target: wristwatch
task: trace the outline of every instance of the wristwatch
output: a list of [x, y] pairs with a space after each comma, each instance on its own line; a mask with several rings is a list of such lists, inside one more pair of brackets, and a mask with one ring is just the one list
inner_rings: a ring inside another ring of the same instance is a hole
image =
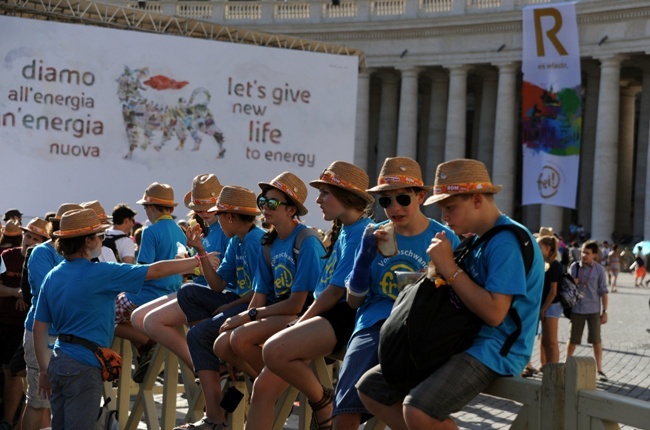
[[248, 312], [248, 316], [249, 316], [251, 321], [256, 321], [257, 316], [257, 312], [258, 313], [256, 308], [250, 308]]

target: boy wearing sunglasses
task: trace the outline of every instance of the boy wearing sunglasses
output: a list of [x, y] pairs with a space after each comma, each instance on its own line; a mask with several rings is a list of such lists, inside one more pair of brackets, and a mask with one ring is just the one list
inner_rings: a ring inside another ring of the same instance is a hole
[[366, 371], [378, 364], [378, 344], [381, 325], [389, 315], [398, 293], [395, 271], [425, 271], [428, 263], [427, 249], [436, 234], [443, 232], [450, 238], [453, 248], [460, 242], [453, 232], [436, 221], [428, 218], [422, 213], [420, 207], [431, 187], [424, 185], [420, 167], [416, 161], [406, 157], [386, 158], [376, 186], [366, 191], [380, 195], [376, 198], [394, 227], [398, 251], [396, 255], [387, 258], [377, 253], [377, 241], [386, 240], [386, 232], [377, 229], [377, 224], [371, 224], [365, 229], [360, 247], [357, 251], [353, 270], [347, 282], [347, 300], [351, 307], [358, 308], [355, 327], [347, 348], [336, 389], [333, 416], [334, 428], [358, 428], [363, 415], [367, 415], [368, 411], [359, 398], [355, 385]]
[[[467, 273], [457, 265], [453, 258], [454, 242], [446, 232], [436, 233], [427, 252], [438, 272], [444, 277], [467, 308], [481, 318], [485, 323], [470, 348], [453, 357], [409, 392], [403, 392], [389, 386], [384, 380], [379, 365], [369, 371], [359, 381], [358, 388], [364, 404], [392, 429], [452, 429], [459, 428], [449, 415], [460, 410], [500, 376], [519, 375], [528, 362], [532, 351], [540, 306], [544, 274], [543, 258], [539, 247], [535, 246], [533, 264], [527, 273], [519, 243], [515, 233], [504, 231], [474, 248], [464, 260]], [[438, 203], [442, 211], [442, 219], [458, 235], [476, 234], [475, 240], [497, 225], [514, 224], [526, 229], [500, 212], [493, 197], [502, 187], [492, 185], [487, 169], [480, 161], [459, 158], [442, 164], [437, 169], [433, 195], [424, 204]], [[512, 306], [521, 319], [521, 332], [505, 357], [500, 354], [500, 350], [517, 325], [509, 311]], [[534, 237], [526, 230], [532, 242]]]

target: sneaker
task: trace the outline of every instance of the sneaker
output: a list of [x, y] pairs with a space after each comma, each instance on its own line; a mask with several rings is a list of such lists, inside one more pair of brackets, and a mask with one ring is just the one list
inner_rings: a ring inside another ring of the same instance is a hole
[[608, 380], [608, 379], [604, 372], [600, 371], [598, 371], [599, 380], [603, 382], [609, 381]]
[[132, 380], [137, 383], [142, 383], [147, 372], [148, 367], [151, 361], [155, 347], [155, 344], [150, 346], [144, 351], [143, 351], [142, 355], [137, 359], [138, 363], [132, 377]]
[[207, 417], [205, 415], [202, 419], [194, 423], [190, 423], [179, 426], [173, 428], [173, 430], [184, 430], [188, 429], [203, 430], [228, 430], [227, 424], [225, 423], [218, 424], [213, 421]]

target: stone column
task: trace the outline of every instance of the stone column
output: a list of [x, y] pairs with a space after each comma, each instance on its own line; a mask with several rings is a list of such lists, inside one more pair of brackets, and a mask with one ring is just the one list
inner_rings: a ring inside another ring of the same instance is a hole
[[[429, 120], [428, 141], [426, 155], [426, 170], [423, 172], [425, 184], [433, 185], [435, 178], [435, 172], [438, 165], [445, 161], [445, 141], [447, 118], [447, 109], [449, 89], [449, 79], [447, 73], [442, 70], [432, 70], [429, 75], [431, 80], [431, 91]], [[424, 206], [425, 215], [440, 220], [440, 211], [437, 205]]]
[[636, 237], [642, 237], [646, 240], [650, 240], [649, 232], [650, 224], [646, 219], [645, 213], [647, 214], [645, 205], [648, 200], [647, 187], [643, 186], [649, 178], [646, 172], [649, 165], [648, 160], [650, 153], [648, 150], [650, 137], [650, 64], [644, 64], [643, 72], [642, 92], [640, 102], [639, 117], [637, 137], [637, 146], [635, 156], [635, 181], [633, 207], [634, 212], [633, 219], [633, 235]]
[[619, 138], [618, 134], [620, 89], [620, 65], [623, 57], [615, 56], [601, 58], [601, 73], [596, 131], [593, 185], [591, 237], [596, 240], [609, 240], [614, 230], [615, 222], [615, 203], [612, 197], [616, 195], [616, 188], [618, 149]]
[[447, 161], [458, 158], [464, 158], [466, 149], [466, 112], [467, 82], [467, 75], [470, 68], [466, 65], [449, 67], [450, 74], [449, 85], [449, 91], [445, 146], [445, 160]]
[[633, 199], [634, 153], [635, 97], [641, 89], [637, 86], [623, 89], [621, 93], [620, 106], [619, 140], [617, 172], [618, 172], [615, 202], [615, 233], [622, 234], [628, 235], [632, 233], [633, 206], [632, 203]]
[[520, 67], [515, 63], [497, 64], [499, 71], [496, 106], [494, 146], [493, 169], [491, 173], [491, 177], [494, 184], [503, 185], [501, 192], [495, 195], [495, 199], [501, 211], [507, 215], [512, 215], [514, 211], [516, 169], [517, 140], [517, 136], [515, 127], [517, 123], [517, 114], [515, 110], [517, 89], [517, 75]]
[[540, 226], [552, 227], [554, 231], [559, 233], [563, 227], [563, 215], [564, 211], [562, 207], [557, 206], [548, 204], [541, 204], [540, 213]]
[[577, 211], [578, 215], [577, 223], [583, 225], [585, 231], [591, 231], [591, 210], [593, 190], [595, 139], [599, 97], [600, 75], [600, 69], [596, 64], [589, 62], [584, 62], [581, 69], [586, 73], [587, 77], [583, 115], [583, 130], [580, 155], [580, 166], [579, 170]]
[[370, 89], [370, 77], [372, 73], [372, 69], [366, 69], [359, 72], [358, 81], [357, 108], [355, 139], [354, 164], [367, 171], [369, 166], [368, 161], [368, 155], [370, 150], [369, 145], [369, 111]]
[[487, 167], [489, 172], [493, 172], [493, 154], [494, 148], [495, 126], [498, 75], [494, 72], [490, 71], [486, 71], [482, 74], [483, 78], [483, 82], [479, 122], [478, 143], [478, 159], [484, 163]]
[[396, 140], [397, 135], [398, 99], [398, 78], [396, 74], [390, 71], [383, 71], [379, 73], [382, 83], [381, 102], [379, 118], [379, 132], [377, 150], [377, 173], [378, 175], [386, 158], [395, 156]]
[[409, 157], [413, 159], [417, 159], [417, 134], [418, 80], [420, 68], [410, 67], [403, 69], [399, 69], [401, 72], [401, 85], [399, 109], [398, 131], [397, 138], [397, 155]]

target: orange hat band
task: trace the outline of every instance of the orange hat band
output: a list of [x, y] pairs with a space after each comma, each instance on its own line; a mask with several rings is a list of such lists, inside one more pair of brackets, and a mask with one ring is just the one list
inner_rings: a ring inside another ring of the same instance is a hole
[[445, 194], [464, 193], [493, 187], [491, 183], [487, 182], [472, 182], [474, 183], [454, 184], [444, 185], [438, 186], [434, 186], [434, 195], [439, 194]]
[[422, 180], [413, 177], [400, 175], [393, 175], [389, 176], [383, 176], [378, 179], [378, 185], [397, 183], [403, 183], [412, 186], [423, 186], [424, 184]]
[[103, 227], [101, 224], [98, 224], [94, 226], [87, 227], [71, 230], [65, 230], [67, 231], [60, 230], [58, 233], [59, 236], [62, 237], [73, 235], [77, 235], [80, 233], [87, 233], [89, 234], [95, 230], [99, 229]]
[[239, 205], [232, 205], [224, 203], [219, 202], [218, 204], [217, 202], [217, 210], [224, 211], [232, 210], [239, 211], [253, 212], [257, 212], [259, 210], [256, 208], [250, 207], [246, 207]]
[[334, 174], [329, 172], [325, 172], [320, 176], [320, 180], [331, 183], [336, 185], [361, 191], [366, 192], [362, 189], [353, 184], [338, 177]]
[[145, 195], [142, 200], [146, 203], [153, 204], [157, 204], [169, 206], [174, 206], [175, 203], [171, 200], [161, 199]]
[[200, 199], [192, 197], [191, 202], [191, 203], [196, 204], [202, 205], [209, 204], [213, 204], [215, 203], [217, 199], [216, 197], [212, 197], [208, 199]]
[[270, 184], [272, 185], [285, 193], [295, 199], [299, 201], [298, 197], [297, 196], [293, 190], [292, 190], [286, 185], [282, 183], [277, 181], [274, 181]]

